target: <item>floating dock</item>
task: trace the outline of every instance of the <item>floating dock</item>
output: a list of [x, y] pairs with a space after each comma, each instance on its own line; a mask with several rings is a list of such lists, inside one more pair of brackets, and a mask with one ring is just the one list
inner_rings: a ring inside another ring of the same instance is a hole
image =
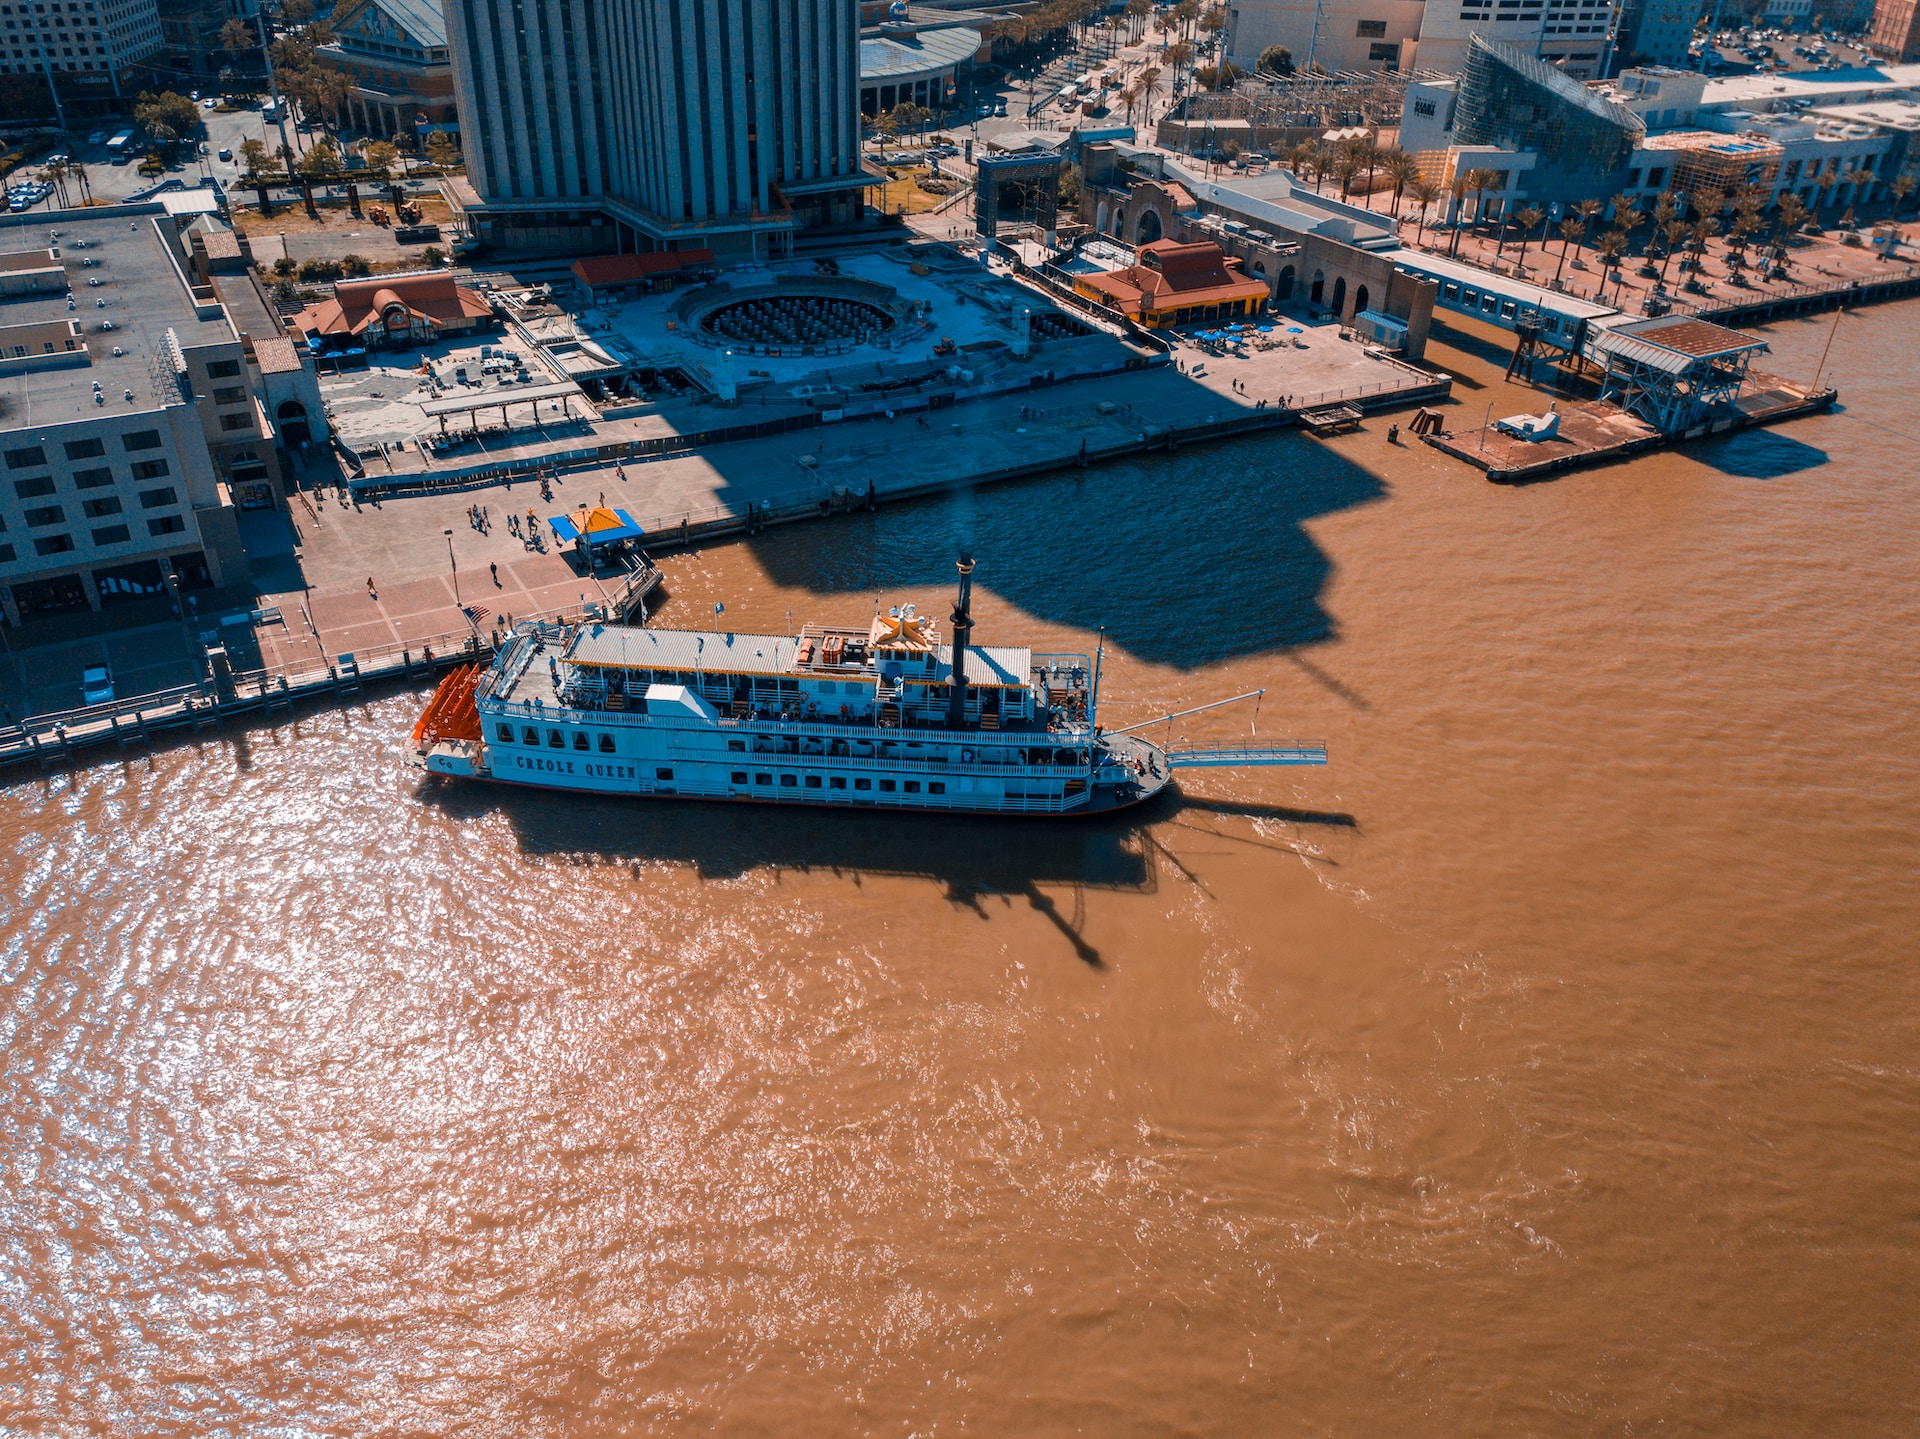
[[1755, 376], [1762, 386], [1741, 397], [1726, 410], [1678, 434], [1669, 435], [1608, 401], [1557, 402], [1558, 432], [1550, 438], [1532, 442], [1489, 425], [1462, 432], [1424, 435], [1426, 443], [1484, 472], [1489, 480], [1506, 483], [1524, 483], [1565, 471], [1599, 465], [1687, 441], [1729, 433], [1757, 425], [1769, 425], [1829, 409], [1838, 399], [1833, 387], [1809, 392], [1770, 377]]

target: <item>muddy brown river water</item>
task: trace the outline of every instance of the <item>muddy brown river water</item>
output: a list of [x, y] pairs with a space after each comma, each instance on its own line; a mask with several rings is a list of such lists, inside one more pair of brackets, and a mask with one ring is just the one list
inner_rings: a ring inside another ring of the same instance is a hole
[[[1200, 774], [1131, 822], [1026, 823], [615, 802], [426, 782], [405, 762], [415, 694], [47, 775], [8, 776], [0, 811], [0, 1431], [53, 1435], [1182, 1434], [1893, 1435], [1920, 1425], [1919, 735], [1920, 515], [1910, 363], [1920, 308], [1848, 316], [1827, 362], [1845, 405], [1832, 415], [1526, 488], [1504, 488], [1384, 433], [1229, 444], [773, 534], [669, 562], [669, 623], [701, 626], [717, 599], [741, 629], [868, 616], [876, 600], [945, 604], [956, 543], [974, 543], [979, 640], [1085, 649], [1105, 624], [1109, 724], [1264, 686], [1258, 735], [1327, 739], [1328, 769]], [[1456, 422], [1539, 405], [1471, 358]], [[1770, 329], [1777, 373], [1810, 376], [1832, 319]], [[1247, 735], [1246, 706], [1185, 724], [1202, 741]]]

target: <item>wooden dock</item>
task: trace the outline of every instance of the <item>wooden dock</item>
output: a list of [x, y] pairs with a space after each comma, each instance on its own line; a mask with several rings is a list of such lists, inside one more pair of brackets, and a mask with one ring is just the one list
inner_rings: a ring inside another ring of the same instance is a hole
[[1424, 435], [1426, 443], [1484, 472], [1491, 481], [1520, 484], [1565, 471], [1613, 462], [1642, 452], [1759, 425], [1767, 425], [1829, 409], [1837, 400], [1837, 390], [1829, 388], [1809, 393], [1773, 377], [1755, 374], [1756, 388], [1739, 399], [1731, 410], [1677, 435], [1669, 435], [1606, 400], [1556, 402], [1560, 422], [1555, 437], [1533, 442], [1504, 433], [1491, 425], [1462, 432]]

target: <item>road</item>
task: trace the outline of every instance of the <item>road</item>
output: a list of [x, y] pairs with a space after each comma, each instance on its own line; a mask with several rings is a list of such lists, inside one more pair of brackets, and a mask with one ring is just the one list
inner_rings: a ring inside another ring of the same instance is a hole
[[[239, 150], [243, 138], [262, 139], [276, 149], [280, 142], [278, 127], [265, 122], [258, 108], [226, 114], [202, 110], [203, 134], [194, 138], [204, 146], [204, 158], [195, 157], [192, 144], [181, 144], [178, 157], [159, 178], [140, 175], [137, 157], [116, 165], [107, 153], [105, 139], [128, 125], [103, 121], [97, 129], [69, 135], [66, 143], [53, 148], [67, 152], [84, 170], [93, 199], [114, 203], [149, 189], [167, 179], [182, 179], [189, 185], [197, 185], [203, 176], [211, 175], [230, 187], [237, 183]], [[313, 137], [300, 133], [290, 121], [287, 126], [287, 142], [298, 154], [310, 147]], [[222, 147], [230, 150], [235, 159], [224, 163], [217, 158]], [[78, 182], [69, 180], [70, 196], [80, 199]], [[49, 196], [41, 205], [46, 208], [57, 206], [57, 196]], [[38, 166], [30, 164], [22, 168], [28, 174], [38, 173]], [[89, 135], [100, 135], [100, 141], [89, 144]]]

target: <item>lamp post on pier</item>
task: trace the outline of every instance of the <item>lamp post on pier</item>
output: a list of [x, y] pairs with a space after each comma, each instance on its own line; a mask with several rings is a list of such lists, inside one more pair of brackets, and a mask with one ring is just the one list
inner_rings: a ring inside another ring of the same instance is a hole
[[447, 541], [447, 545], [457, 605], [463, 607], [459, 593], [457, 564], [453, 544], [453, 532], [450, 527], [443, 530]]

